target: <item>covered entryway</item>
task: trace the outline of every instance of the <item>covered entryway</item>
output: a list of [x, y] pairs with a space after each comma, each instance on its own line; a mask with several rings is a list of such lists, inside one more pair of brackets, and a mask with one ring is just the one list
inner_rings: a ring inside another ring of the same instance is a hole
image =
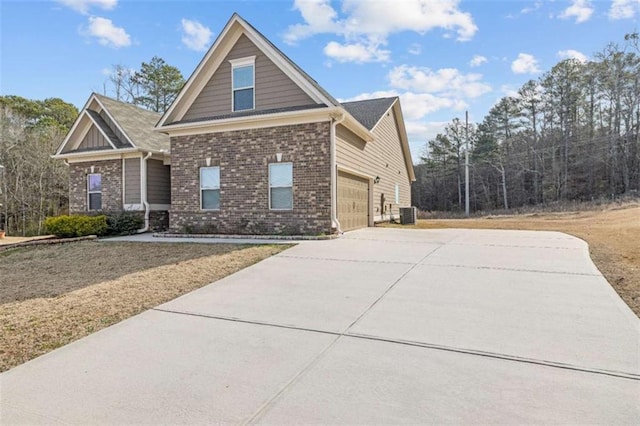
[[354, 175], [339, 171], [337, 185], [337, 207], [338, 217], [343, 231], [347, 231], [369, 226], [369, 180]]

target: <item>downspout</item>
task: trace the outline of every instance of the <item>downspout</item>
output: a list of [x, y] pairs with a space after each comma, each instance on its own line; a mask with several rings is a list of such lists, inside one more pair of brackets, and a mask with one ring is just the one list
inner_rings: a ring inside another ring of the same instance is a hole
[[337, 171], [336, 148], [336, 133], [337, 125], [341, 123], [345, 118], [345, 114], [341, 113], [338, 119], [332, 117], [331, 127], [330, 142], [331, 170], [331, 215], [332, 227], [335, 227], [338, 234], [342, 234], [343, 232], [339, 221], [337, 217]]
[[144, 206], [145, 210], [144, 223], [144, 227], [138, 230], [137, 233], [144, 233], [149, 230], [149, 226], [150, 206], [147, 200], [147, 160], [151, 157], [152, 153], [148, 152], [146, 156], [143, 158], [141, 168], [142, 185], [141, 186], [141, 201]]

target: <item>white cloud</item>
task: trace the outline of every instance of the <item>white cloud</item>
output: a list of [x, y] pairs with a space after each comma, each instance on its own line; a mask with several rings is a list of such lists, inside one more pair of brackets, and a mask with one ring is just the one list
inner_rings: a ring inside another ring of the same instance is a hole
[[517, 59], [514, 60], [511, 65], [511, 69], [514, 73], [519, 74], [535, 74], [540, 72], [537, 59], [533, 55], [524, 53], [520, 53]]
[[578, 51], [571, 49], [567, 50], [557, 51], [557, 56], [562, 59], [574, 59], [582, 63], [584, 63], [588, 61], [588, 57], [584, 54]]
[[83, 30], [83, 34], [97, 38], [100, 44], [109, 47], [115, 48], [126, 47], [131, 45], [130, 37], [122, 27], [116, 27], [110, 19], [91, 16], [88, 20], [88, 27]]
[[640, 0], [613, 0], [608, 14], [610, 18], [615, 20], [633, 18], [636, 14], [640, 14]]
[[390, 51], [381, 49], [376, 45], [365, 45], [360, 43], [348, 44], [341, 44], [332, 40], [324, 47], [324, 53], [329, 57], [339, 62], [353, 62], [357, 63], [378, 62], [388, 62], [390, 55]]
[[412, 91], [423, 93], [437, 93], [442, 94], [448, 97], [459, 98], [465, 97], [470, 98], [475, 98], [491, 91], [491, 86], [481, 81], [483, 75], [474, 73], [464, 74], [454, 68], [446, 68], [435, 71], [425, 67], [414, 67], [405, 65], [401, 65], [393, 68], [388, 75], [389, 80], [392, 87]]
[[118, 0], [56, 0], [61, 4], [70, 8], [80, 13], [84, 14], [88, 14], [90, 8], [94, 6], [104, 10], [110, 10], [116, 7]]
[[192, 50], [199, 51], [203, 51], [208, 48], [213, 34], [211, 30], [197, 21], [183, 18], [181, 21], [181, 26], [183, 33], [181, 40], [186, 47]]
[[562, 12], [559, 16], [562, 19], [571, 19], [575, 18], [575, 23], [580, 23], [588, 21], [593, 13], [594, 9], [591, 4], [590, 0], [573, 0], [572, 4]]
[[483, 64], [488, 62], [487, 58], [481, 55], [474, 55], [470, 61], [469, 64], [470, 67], [477, 67]]
[[[335, 42], [329, 50], [334, 52], [338, 44], [344, 47], [357, 45], [366, 46], [370, 51], [372, 46], [378, 47], [386, 44], [387, 38], [390, 34], [408, 31], [413, 31], [422, 34], [435, 29], [445, 30], [445, 36], [455, 33], [460, 41], [471, 40], [478, 29], [469, 13], [463, 12], [458, 8], [459, 0], [440, 0], [436, 1], [416, 0], [405, 0], [400, 2], [393, 0], [378, 0], [374, 2], [358, 0], [343, 0], [341, 10], [344, 16], [340, 17], [329, 0], [295, 0], [293, 7], [301, 13], [304, 23], [289, 26], [284, 36], [286, 42], [292, 44], [317, 34], [332, 34], [344, 38], [343, 44]], [[372, 55], [375, 57], [389, 59], [384, 55]], [[353, 55], [358, 59], [362, 55]]]
[[526, 7], [522, 9], [521, 9], [520, 13], [522, 14], [526, 14], [531, 13], [541, 8], [542, 5], [542, 1], [535, 1], [533, 5], [531, 6]]
[[422, 51], [422, 49], [421, 45], [417, 43], [414, 43], [409, 47], [408, 52], [409, 53], [413, 55], [420, 55]]

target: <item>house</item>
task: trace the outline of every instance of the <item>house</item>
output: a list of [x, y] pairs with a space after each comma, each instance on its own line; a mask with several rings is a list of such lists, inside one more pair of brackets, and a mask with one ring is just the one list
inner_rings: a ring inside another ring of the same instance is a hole
[[177, 233], [277, 234], [308, 235], [330, 234], [370, 226], [376, 222], [399, 218], [399, 207], [411, 205], [410, 185], [415, 179], [401, 107], [397, 97], [340, 103], [245, 20], [234, 14], [188, 80], [168, 110], [161, 116], [96, 94], [92, 95], [55, 156], [68, 162], [70, 169], [70, 212], [75, 213], [96, 210], [129, 210], [143, 212], [153, 222], [169, 216], [169, 231]]
[[145, 229], [166, 229], [168, 225], [168, 213], [171, 201], [170, 182], [169, 136], [152, 131], [159, 118], [159, 114], [94, 93], [89, 98], [69, 132], [53, 157], [64, 160], [69, 167], [70, 175], [69, 209], [71, 213], [87, 213], [105, 211], [133, 211], [145, 216]]
[[415, 179], [399, 98], [389, 98], [340, 103], [245, 20], [234, 14], [188, 80], [176, 99], [159, 121], [154, 131], [170, 136], [171, 168], [171, 192], [170, 229], [174, 232], [284, 234], [327, 234], [370, 226], [377, 222], [399, 216], [399, 206], [411, 206], [410, 185]]

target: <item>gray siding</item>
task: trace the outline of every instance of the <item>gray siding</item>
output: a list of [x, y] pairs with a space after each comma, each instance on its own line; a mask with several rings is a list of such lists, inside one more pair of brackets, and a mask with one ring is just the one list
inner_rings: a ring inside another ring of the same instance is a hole
[[163, 165], [163, 161], [149, 159], [147, 162], [147, 199], [149, 204], [171, 204], [171, 189], [170, 166]]
[[104, 147], [112, 147], [104, 136], [94, 124], [92, 124], [89, 130], [78, 147], [77, 149], [82, 149]]
[[229, 53], [222, 62], [220, 66], [189, 109], [183, 119], [186, 120], [202, 118], [231, 113], [232, 109], [231, 65], [229, 60], [252, 56], [256, 56], [255, 63], [255, 110], [265, 110], [277, 108], [300, 106], [315, 104], [313, 100], [292, 81], [251, 42], [246, 36], [242, 35]]
[[[337, 164], [373, 177], [379, 176], [381, 181], [373, 186], [373, 216], [378, 221], [383, 211], [381, 204], [381, 195], [384, 194], [387, 216], [391, 212], [397, 219], [399, 212], [398, 207], [410, 206], [411, 202], [410, 180], [405, 163], [395, 116], [392, 108], [373, 131], [375, 138], [373, 142], [366, 143], [343, 126], [338, 126], [336, 138], [336, 152]], [[395, 203], [395, 184], [399, 184], [399, 204]], [[391, 203], [391, 210], [388, 209]]]
[[125, 186], [124, 190], [125, 194], [125, 204], [137, 204], [141, 203], [140, 166], [141, 159], [139, 158], [124, 159]]

